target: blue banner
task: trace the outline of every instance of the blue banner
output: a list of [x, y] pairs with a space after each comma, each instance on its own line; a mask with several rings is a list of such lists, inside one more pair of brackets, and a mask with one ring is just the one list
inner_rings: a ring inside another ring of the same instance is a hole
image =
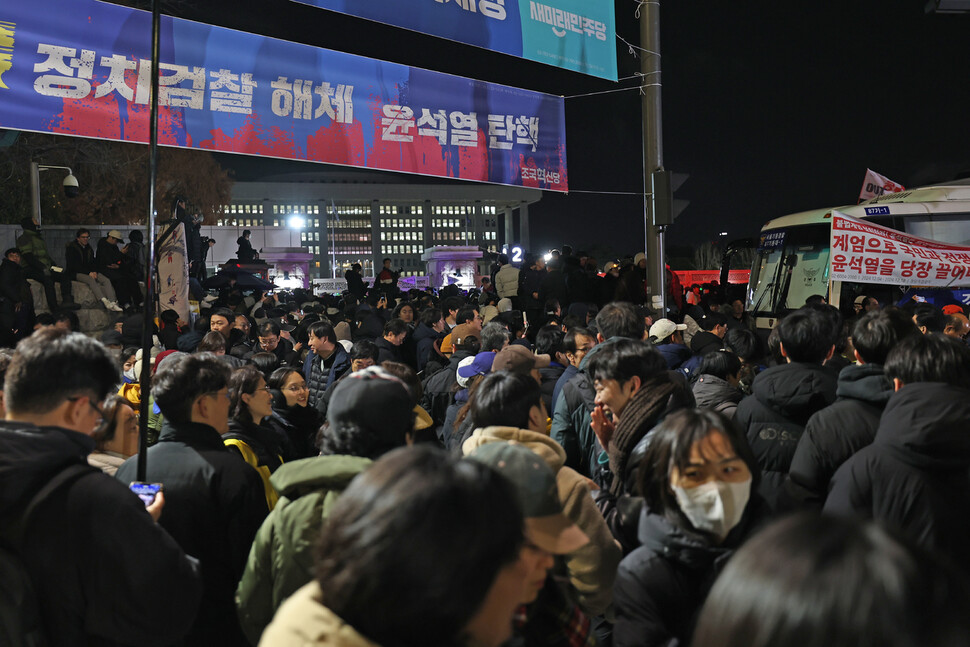
[[616, 38], [613, 0], [413, 0], [406, 2], [395, 0], [295, 0], [302, 3], [464, 43], [610, 80], [617, 81]]
[[[561, 191], [567, 191], [563, 98], [434, 72], [163, 16], [161, 42], [159, 108], [159, 144], [302, 160]], [[147, 143], [149, 136], [151, 13], [91, 0], [34, 0], [7, 4], [0, 8], [0, 128]]]

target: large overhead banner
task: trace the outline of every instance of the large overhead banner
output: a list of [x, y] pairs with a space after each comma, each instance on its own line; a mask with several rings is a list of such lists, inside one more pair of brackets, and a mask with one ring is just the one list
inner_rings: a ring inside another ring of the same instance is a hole
[[970, 286], [970, 248], [917, 237], [840, 213], [833, 210], [832, 215], [830, 259], [831, 267], [830, 280], [928, 287]]
[[617, 81], [616, 38], [613, 0], [408, 0], [295, 0], [303, 3], [496, 51], [610, 80]]
[[[567, 191], [563, 98], [434, 72], [163, 16], [160, 66], [159, 143], [163, 145], [302, 160], [561, 191]], [[33, 0], [0, 5], [0, 127], [144, 143], [149, 140], [151, 14], [93, 0]]]

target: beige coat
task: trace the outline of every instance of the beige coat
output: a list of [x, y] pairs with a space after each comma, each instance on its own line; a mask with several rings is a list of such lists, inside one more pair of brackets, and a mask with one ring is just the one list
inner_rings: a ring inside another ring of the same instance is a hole
[[312, 581], [297, 591], [280, 607], [271, 623], [262, 634], [259, 645], [277, 647], [306, 647], [312, 645], [325, 645], [329, 647], [379, 647], [364, 637], [321, 603], [319, 586], [316, 581]]
[[558, 490], [564, 514], [579, 527], [590, 539], [590, 543], [567, 556], [566, 563], [571, 582], [578, 595], [578, 602], [583, 611], [591, 616], [611, 614], [613, 583], [621, 557], [621, 551], [614, 539], [602, 515], [592, 500], [588, 480], [571, 468], [564, 466], [566, 455], [562, 447], [547, 435], [529, 430], [507, 427], [493, 426], [475, 430], [472, 436], [462, 446], [465, 456], [477, 447], [492, 442], [516, 441], [542, 457], [556, 474]]

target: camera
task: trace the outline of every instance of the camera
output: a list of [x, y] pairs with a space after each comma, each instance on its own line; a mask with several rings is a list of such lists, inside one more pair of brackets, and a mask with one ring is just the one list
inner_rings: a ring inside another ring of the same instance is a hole
[[71, 198], [77, 197], [79, 193], [79, 185], [76, 177], [69, 173], [63, 180], [63, 187], [66, 197]]

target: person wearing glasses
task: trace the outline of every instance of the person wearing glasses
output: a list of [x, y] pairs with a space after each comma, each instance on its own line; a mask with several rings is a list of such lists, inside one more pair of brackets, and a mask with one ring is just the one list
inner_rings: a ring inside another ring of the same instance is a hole
[[281, 366], [301, 366], [298, 352], [294, 350], [293, 343], [288, 339], [281, 337], [281, 330], [279, 324], [274, 321], [265, 321], [258, 326], [257, 333], [257, 340], [253, 347], [253, 354], [264, 352], [273, 353], [278, 359]]
[[122, 308], [118, 304], [114, 289], [108, 277], [98, 272], [98, 267], [94, 250], [89, 244], [90, 234], [88, 229], [82, 228], [77, 230], [75, 240], [68, 244], [65, 249], [66, 259], [66, 270], [72, 280], [85, 284], [108, 311], [121, 312]]
[[[0, 534], [4, 547], [17, 555], [35, 592], [39, 617], [33, 628], [43, 633], [48, 645], [118, 644], [135, 645], [179, 644], [190, 628], [199, 608], [202, 586], [195, 564], [156, 520], [172, 512], [162, 492], [149, 507], [128, 489], [128, 482], [119, 483], [85, 461], [95, 446], [94, 436], [100, 420], [108, 418], [101, 404], [121, 379], [116, 361], [100, 343], [85, 335], [47, 327], [20, 342], [5, 372], [6, 419], [0, 423]], [[13, 536], [32, 500], [36, 502], [19, 538]], [[48, 487], [54, 488], [38, 500], [38, 494]], [[4, 578], [5, 593], [13, 578]]]
[[273, 396], [273, 414], [269, 421], [270, 425], [279, 430], [288, 438], [294, 455], [282, 457], [286, 461], [309, 457], [318, 453], [314, 446], [316, 434], [322, 420], [318, 411], [309, 405], [309, 390], [302, 374], [297, 368], [283, 367], [275, 370], [268, 379], [268, 385]]
[[[229, 367], [212, 353], [167, 356], [160, 364], [152, 381], [152, 397], [165, 418], [157, 443], [148, 449], [146, 481], [165, 485], [166, 508], [160, 524], [188, 553], [199, 560], [204, 587], [201, 609], [185, 641], [188, 645], [242, 645], [245, 640], [235, 614], [234, 591], [243, 571], [251, 543], [268, 510], [263, 484], [257, 471], [233, 454], [223, 441], [223, 435], [229, 431]], [[137, 479], [137, 457], [132, 457], [119, 468], [116, 477], [125, 484]]]
[[273, 414], [273, 396], [262, 374], [254, 366], [246, 366], [233, 371], [229, 381], [230, 408], [229, 433], [223, 435], [223, 443], [258, 472], [263, 482], [268, 508], [272, 510], [279, 497], [270, 482], [270, 475], [283, 464], [284, 444], [288, 438], [263, 422]]

